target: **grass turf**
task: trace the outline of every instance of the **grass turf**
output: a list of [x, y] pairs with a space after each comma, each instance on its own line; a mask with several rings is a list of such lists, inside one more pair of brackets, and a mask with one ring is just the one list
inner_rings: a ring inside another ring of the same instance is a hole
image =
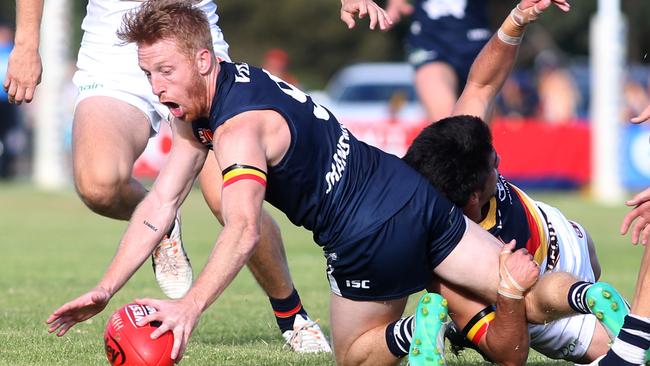
[[[75, 327], [62, 339], [47, 333], [44, 321], [55, 308], [94, 286], [113, 256], [120, 237], [126, 226], [124, 222], [107, 219], [91, 213], [71, 191], [55, 192], [40, 192], [28, 185], [0, 184], [0, 365], [107, 365], [103, 350], [102, 334], [107, 317], [121, 305], [136, 298], [147, 297], [161, 298], [162, 294], [156, 285], [149, 265], [145, 264], [129, 283], [113, 298], [106, 310], [96, 317]], [[330, 355], [299, 355], [282, 349], [283, 343], [267, 300], [248, 272], [244, 270], [222, 296], [202, 317], [182, 361], [182, 365], [333, 365]], [[642, 249], [631, 246], [628, 239], [618, 235], [618, 226], [626, 210], [623, 206], [609, 207], [597, 205], [576, 194], [533, 194], [532, 196], [564, 210], [566, 216], [582, 223], [594, 237], [603, 269], [603, 279], [617, 287], [628, 299], [632, 297]], [[295, 284], [311, 317], [320, 319], [323, 329], [328, 333], [328, 290], [321, 251], [312, 241], [310, 232], [292, 226], [280, 213], [272, 210], [281, 227]], [[204, 265], [219, 230], [219, 226], [203, 202], [200, 192], [194, 190], [183, 207], [183, 225], [184, 239], [196, 272]], [[480, 356], [467, 350], [460, 358], [448, 356], [448, 365], [468, 365], [481, 364]], [[528, 365], [571, 365], [565, 362], [555, 362], [531, 351]], [[415, 295], [406, 312], [413, 311]]]

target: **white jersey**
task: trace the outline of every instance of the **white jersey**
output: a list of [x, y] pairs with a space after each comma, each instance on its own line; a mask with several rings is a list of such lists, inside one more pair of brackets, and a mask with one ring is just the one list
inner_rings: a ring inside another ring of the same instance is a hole
[[[90, 96], [106, 96], [124, 101], [140, 109], [150, 119], [153, 132], [158, 132], [160, 120], [169, 118], [169, 111], [151, 91], [151, 87], [143, 72], [138, 66], [137, 49], [135, 44], [124, 44], [117, 37], [116, 33], [121, 27], [124, 15], [140, 6], [143, 1], [105, 0], [89, 0], [86, 14], [81, 27], [84, 32], [77, 61], [77, 71], [72, 79], [79, 92], [76, 104]], [[219, 27], [217, 26], [218, 16], [216, 12], [217, 6], [212, 0], [203, 0], [194, 5], [204, 11], [209, 22], [215, 55], [221, 59], [228, 60], [228, 46]]]

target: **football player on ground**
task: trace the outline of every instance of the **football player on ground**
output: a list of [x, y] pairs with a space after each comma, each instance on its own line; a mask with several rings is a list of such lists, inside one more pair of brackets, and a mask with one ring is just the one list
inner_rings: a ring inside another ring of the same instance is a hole
[[[84, 34], [77, 62], [78, 69], [73, 80], [79, 91], [74, 114], [73, 137], [73, 165], [75, 186], [83, 202], [93, 211], [104, 216], [124, 220], [131, 218], [136, 205], [146, 196], [146, 188], [131, 175], [135, 160], [143, 151], [150, 137], [156, 134], [162, 121], [170, 121], [170, 112], [152, 93], [146, 77], [138, 67], [135, 45], [121, 45], [115, 34], [125, 13], [141, 5], [139, 1], [120, 1], [90, 0], [82, 26]], [[268, 213], [262, 211], [261, 239], [259, 248], [247, 262], [252, 273], [269, 298], [280, 330], [292, 349], [300, 352], [331, 351], [318, 325], [310, 319], [293, 284], [286, 261], [279, 229]], [[42, 68], [38, 49], [43, 0], [16, 0], [17, 24], [15, 46], [10, 57], [4, 87], [12, 103], [30, 102], [41, 76]], [[190, 288], [192, 281], [192, 269], [181, 240], [180, 218], [178, 212], [170, 228], [152, 254], [152, 258], [156, 279], [164, 293], [171, 298], [180, 298]], [[217, 218], [221, 221], [221, 175], [209, 167], [217, 165], [210, 156], [199, 180], [205, 198]], [[378, 24], [382, 30], [387, 28], [388, 21], [384, 11], [370, 0], [347, 0], [342, 3], [341, 16], [368, 15], [371, 30]], [[211, 0], [193, 1], [205, 14], [209, 21], [213, 49], [219, 59], [228, 60], [228, 46], [217, 23], [216, 6]], [[105, 306], [108, 299], [105, 293], [95, 298], [99, 306]]]
[[[575, 296], [587, 298], [615, 292], [610, 286], [603, 283], [592, 284], [600, 278], [600, 268], [591, 237], [581, 225], [565, 218], [558, 209], [532, 199], [517, 187], [498, 174], [499, 157], [493, 147], [490, 130], [481, 118], [463, 115], [446, 118], [425, 128], [416, 138], [404, 158], [407, 163], [417, 169], [443, 194], [460, 207], [469, 218], [503, 241], [517, 240], [517, 248], [524, 248], [531, 253], [539, 265], [540, 276], [550, 272], [569, 272], [581, 281], [575, 284]], [[607, 352], [610, 340], [608, 329], [598, 322], [596, 316], [590, 314], [573, 316], [541, 325], [529, 325], [530, 346], [547, 357], [587, 364]], [[501, 340], [510, 344], [511, 340], [504, 339], [500, 333], [490, 327], [491, 319], [502, 310], [481, 302], [443, 281], [438, 290], [449, 302], [449, 310], [456, 327], [489, 358], [502, 363], [506, 361], [518, 364], [525, 351], [504, 346], [496, 348], [494, 344]], [[620, 319], [628, 312], [624, 306], [617, 309], [620, 314], [612, 315], [612, 308], [597, 309], [604, 323], [609, 323], [609, 318]], [[610, 323], [612, 338], [618, 331], [619, 323]], [[478, 110], [466, 110], [463, 112], [482, 117], [486, 115]], [[585, 309], [577, 308], [577, 312], [586, 313]], [[485, 107], [489, 108], [493, 98]]]
[[[489, 302], [510, 302], [536, 322], [574, 314], [573, 306], [582, 301], [567, 295], [576, 280], [569, 274], [557, 272], [546, 275], [528, 292], [538, 275], [537, 265], [523, 250], [511, 254], [498, 240], [469, 220], [420, 175], [397, 158], [359, 141], [324, 108], [314, 103], [308, 95], [263, 70], [241, 63], [216, 62], [205, 14], [182, 2], [149, 1], [127, 18], [120, 39], [137, 44], [139, 62], [160, 101], [170, 109], [173, 119], [174, 140], [169, 158], [152, 189], [137, 208], [115, 256], [98, 286], [112, 297], [147, 258], [188, 193], [211, 149], [223, 176], [222, 209], [225, 226], [203, 271], [186, 296], [175, 301], [144, 299], [138, 302], [158, 308], [159, 312], [145, 318], [141, 322], [160, 321], [161, 325], [151, 336], [156, 337], [170, 329], [175, 336], [172, 358], [179, 361], [202, 312], [221, 295], [259, 244], [261, 207], [264, 198], [283, 211], [293, 223], [308, 228], [325, 251], [330, 289], [332, 337], [337, 364], [394, 364], [400, 360], [394, 352], [397, 337], [393, 331], [404, 309], [408, 295], [427, 287], [433, 274]], [[445, 363], [435, 341], [446, 316], [446, 301], [429, 293], [420, 300], [412, 334], [414, 346], [410, 361], [414, 366], [432, 361]], [[505, 20], [500, 36], [491, 38], [477, 62], [486, 64], [488, 72], [505, 65], [509, 71], [518, 47], [515, 41], [523, 33], [526, 23], [552, 4], [549, 0], [524, 0], [520, 5], [522, 18]], [[77, 323], [90, 318], [103, 309], [88, 301], [99, 294], [95, 289], [58, 308], [48, 319], [49, 331], [61, 336]], [[478, 88], [466, 103], [480, 103], [485, 90]], [[561, 296], [544, 296], [562, 288], [566, 290]]]

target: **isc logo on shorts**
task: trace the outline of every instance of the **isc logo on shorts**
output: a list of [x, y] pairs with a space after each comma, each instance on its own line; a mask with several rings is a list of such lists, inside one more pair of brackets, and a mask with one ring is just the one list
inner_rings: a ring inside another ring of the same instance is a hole
[[346, 287], [351, 288], [355, 288], [370, 289], [370, 281], [368, 280], [346, 280]]

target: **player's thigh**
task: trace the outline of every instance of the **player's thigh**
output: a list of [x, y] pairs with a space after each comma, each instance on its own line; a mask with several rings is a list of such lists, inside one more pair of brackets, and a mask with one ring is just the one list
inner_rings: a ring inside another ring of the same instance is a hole
[[223, 220], [221, 214], [221, 203], [222, 177], [221, 170], [213, 153], [209, 153], [206, 159], [198, 178], [199, 183], [204, 199], [215, 216], [223, 225]]
[[151, 133], [150, 121], [141, 110], [123, 101], [108, 96], [93, 96], [80, 101], [75, 110], [73, 128], [73, 164], [76, 181], [82, 178], [109, 182], [119, 180], [130, 179], [134, 162], [143, 151], [146, 146]]
[[466, 219], [467, 229], [460, 241], [447, 257], [434, 269], [434, 273], [442, 279], [459, 288], [472, 294], [489, 303], [495, 303], [499, 278], [499, 256], [501, 244], [495, 237], [470, 220]]
[[338, 362], [350, 351], [352, 345], [377, 351], [382, 350], [388, 351], [383, 337], [369, 337], [362, 340], [363, 335], [376, 328], [384, 326], [398, 319], [402, 316], [408, 297], [395, 300], [379, 301], [354, 301], [331, 293], [330, 298], [330, 319], [332, 346]]
[[415, 77], [415, 84], [419, 97], [430, 115], [430, 118], [435, 121], [450, 115], [457, 99], [458, 80], [454, 69], [448, 64], [444, 62], [432, 62], [421, 66], [416, 70]]

